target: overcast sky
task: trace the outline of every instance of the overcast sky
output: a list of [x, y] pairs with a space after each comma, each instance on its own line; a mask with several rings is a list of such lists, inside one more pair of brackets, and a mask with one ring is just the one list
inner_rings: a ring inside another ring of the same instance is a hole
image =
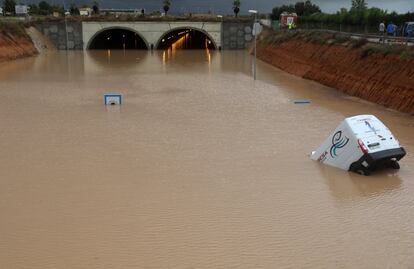
[[[186, 12], [201, 13], [205, 13], [210, 10], [216, 14], [228, 14], [232, 13], [232, 6], [233, 0], [171, 0], [172, 4], [171, 11], [182, 13]], [[161, 9], [163, 0], [98, 0], [101, 4], [101, 8], [144, 8], [148, 11], [159, 10]], [[300, 0], [242, 0], [241, 12], [245, 13], [250, 9], [257, 9], [263, 13], [270, 13], [273, 7], [297, 2]], [[395, 11], [399, 13], [405, 13], [409, 11], [414, 12], [414, 0], [367, 0], [369, 6], [374, 6], [391, 11]], [[313, 0], [313, 2], [319, 5], [324, 12], [331, 13], [335, 12], [343, 7], [350, 7], [351, 0]], [[52, 3], [61, 4], [65, 1], [68, 5], [73, 2], [91, 4], [94, 0], [46, 0]], [[17, 2], [26, 3], [32, 1], [41, 1], [39, 0], [17, 0]]]

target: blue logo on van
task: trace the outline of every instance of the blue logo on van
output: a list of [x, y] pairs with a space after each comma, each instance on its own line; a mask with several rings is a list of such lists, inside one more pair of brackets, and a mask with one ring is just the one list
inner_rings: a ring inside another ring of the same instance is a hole
[[348, 144], [349, 140], [350, 139], [346, 137], [342, 137], [342, 131], [337, 131], [332, 138], [332, 146], [330, 149], [330, 154], [332, 158], [334, 158], [338, 155], [337, 154], [336, 150], [344, 147]]

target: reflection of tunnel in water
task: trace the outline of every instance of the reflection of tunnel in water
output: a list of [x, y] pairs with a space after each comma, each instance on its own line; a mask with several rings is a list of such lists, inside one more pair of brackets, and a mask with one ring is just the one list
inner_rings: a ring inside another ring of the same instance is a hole
[[178, 29], [169, 32], [164, 35], [159, 42], [158, 49], [163, 50], [170, 48], [177, 49], [215, 49], [215, 46], [212, 40], [204, 33], [200, 31], [192, 29]]
[[139, 35], [132, 31], [124, 29], [109, 29], [100, 33], [94, 37], [89, 46], [88, 49], [144, 49], [148, 49], [146, 44], [142, 38]]

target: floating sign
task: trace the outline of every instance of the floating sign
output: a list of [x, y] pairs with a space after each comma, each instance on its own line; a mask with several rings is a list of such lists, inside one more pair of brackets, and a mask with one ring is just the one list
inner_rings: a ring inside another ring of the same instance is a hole
[[104, 97], [104, 104], [107, 105], [122, 105], [122, 95], [120, 94], [105, 94]]

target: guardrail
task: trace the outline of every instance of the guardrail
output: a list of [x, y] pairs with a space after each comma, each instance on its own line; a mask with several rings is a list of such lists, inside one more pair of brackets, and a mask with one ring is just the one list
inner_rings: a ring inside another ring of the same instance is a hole
[[385, 35], [365, 34], [347, 32], [331, 30], [323, 29], [300, 29], [299, 27], [298, 31], [306, 31], [311, 32], [309, 31], [318, 32], [322, 32], [336, 34], [349, 37], [351, 38], [360, 39], [364, 38], [368, 40], [370, 42], [378, 43], [397, 44], [414, 45], [414, 37], [392, 36]]

